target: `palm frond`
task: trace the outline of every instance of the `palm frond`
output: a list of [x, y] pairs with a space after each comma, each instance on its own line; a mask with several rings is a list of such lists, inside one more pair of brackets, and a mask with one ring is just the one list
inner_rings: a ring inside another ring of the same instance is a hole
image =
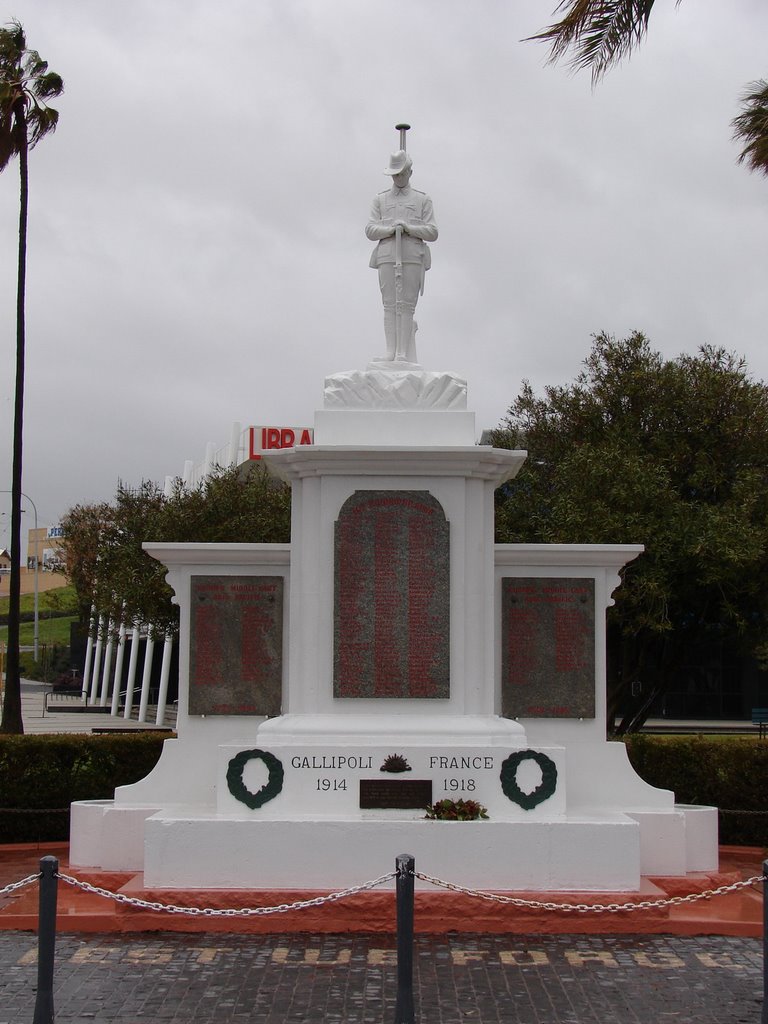
[[0, 30], [0, 63], [19, 63], [26, 48], [26, 42], [23, 29], [19, 22], [13, 20], [10, 24]]
[[3, 82], [0, 86], [0, 173], [7, 166], [14, 156], [18, 154], [19, 139], [14, 106], [20, 95], [18, 88]]
[[768, 175], [768, 81], [759, 80], [750, 84], [749, 90], [742, 98], [743, 111], [733, 120], [734, 138], [744, 144], [738, 159], [740, 163], [746, 163], [751, 170]]
[[48, 63], [42, 59], [37, 51], [33, 50], [26, 50], [24, 61], [25, 74], [27, 77], [34, 78], [41, 76], [48, 70]]
[[58, 111], [49, 107], [38, 106], [30, 109], [27, 115], [28, 146], [31, 150], [41, 139], [55, 131], [59, 117]]
[[13, 84], [0, 78], [0, 108], [10, 108], [15, 100], [17, 93], [17, 87]]
[[12, 130], [7, 130], [5, 124], [0, 121], [0, 173], [8, 164], [17, 153], [15, 136]]
[[45, 136], [55, 131], [58, 121], [58, 112], [48, 106], [47, 101], [63, 92], [64, 84], [60, 76], [49, 70], [49, 66], [36, 50], [27, 49], [23, 28], [16, 20], [9, 25], [0, 29], [0, 170], [1, 172], [25, 144], [31, 149]]
[[60, 75], [54, 72], [49, 72], [38, 77], [31, 85], [31, 90], [36, 98], [44, 100], [61, 95], [64, 89], [64, 82]]
[[655, 0], [561, 0], [554, 12], [564, 11], [563, 17], [540, 33], [529, 38], [550, 43], [549, 63], [556, 62], [571, 52], [570, 65], [576, 70], [591, 68], [593, 81], [597, 81], [612, 66], [630, 54], [644, 38]]

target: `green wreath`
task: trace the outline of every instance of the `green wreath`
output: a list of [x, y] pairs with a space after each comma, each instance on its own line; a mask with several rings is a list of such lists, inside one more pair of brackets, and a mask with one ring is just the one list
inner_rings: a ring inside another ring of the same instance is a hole
[[[241, 752], [229, 761], [226, 777], [229, 791], [236, 799], [252, 809], [257, 809], [275, 797], [282, 791], [284, 776], [284, 770], [281, 761], [271, 753], [258, 749], [252, 749]], [[251, 792], [246, 786], [243, 780], [245, 765], [253, 759], [258, 759], [263, 761], [268, 770], [268, 782], [255, 793]]]
[[[500, 774], [502, 790], [507, 797], [525, 810], [532, 809], [553, 795], [557, 786], [557, 767], [554, 761], [543, 753], [530, 749], [515, 752], [505, 759], [502, 764]], [[534, 760], [539, 766], [542, 773], [541, 783], [531, 793], [525, 793], [517, 783], [516, 775], [520, 764], [528, 760]]]

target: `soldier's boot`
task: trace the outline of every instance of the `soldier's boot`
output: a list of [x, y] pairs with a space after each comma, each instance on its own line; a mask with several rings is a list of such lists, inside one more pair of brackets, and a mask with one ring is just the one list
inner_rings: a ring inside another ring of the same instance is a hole
[[386, 359], [390, 360], [394, 360], [396, 356], [397, 342], [397, 321], [396, 310], [394, 306], [390, 307], [384, 306], [384, 325], [386, 344]]
[[407, 352], [406, 357], [409, 362], [417, 363], [418, 359], [416, 349], [416, 333], [418, 329], [418, 325], [415, 318], [412, 323], [412, 330]]
[[396, 351], [396, 359], [400, 361], [409, 361], [410, 354], [412, 349], [413, 327], [414, 308], [409, 308], [404, 304], [399, 319], [398, 343]]

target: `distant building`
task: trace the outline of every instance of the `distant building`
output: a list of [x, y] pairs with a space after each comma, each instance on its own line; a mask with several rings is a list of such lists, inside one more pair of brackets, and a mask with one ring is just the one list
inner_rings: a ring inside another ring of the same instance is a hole
[[9, 551], [6, 549], [0, 549], [0, 572], [9, 572], [11, 565], [11, 557]]
[[36, 566], [38, 558], [41, 571], [61, 571], [64, 565], [65, 559], [62, 526], [58, 526], [33, 528], [28, 531], [27, 568], [32, 571]]

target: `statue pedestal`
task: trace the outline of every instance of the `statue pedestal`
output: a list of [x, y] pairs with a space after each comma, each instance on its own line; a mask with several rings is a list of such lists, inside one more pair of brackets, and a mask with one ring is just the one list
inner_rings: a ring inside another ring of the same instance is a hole
[[[314, 445], [270, 452], [264, 462], [293, 487], [291, 545], [144, 545], [165, 565], [181, 611], [178, 740], [167, 741], [159, 764], [144, 781], [117, 790], [114, 801], [82, 802], [73, 806], [71, 863], [111, 870], [143, 870], [145, 885], [163, 888], [342, 888], [386, 873], [398, 852], [413, 852], [422, 871], [462, 884], [494, 889], [637, 891], [642, 874], [676, 875], [717, 868], [717, 811], [675, 807], [673, 794], [647, 785], [631, 769], [624, 745], [605, 741], [605, 615], [622, 566], [642, 550], [630, 545], [493, 545], [494, 489], [517, 474], [527, 454], [474, 445], [474, 423], [455, 375], [373, 370], [328, 377], [325, 409], [316, 413]], [[475, 800], [488, 809], [489, 821], [424, 821], [424, 807], [441, 799]]]

